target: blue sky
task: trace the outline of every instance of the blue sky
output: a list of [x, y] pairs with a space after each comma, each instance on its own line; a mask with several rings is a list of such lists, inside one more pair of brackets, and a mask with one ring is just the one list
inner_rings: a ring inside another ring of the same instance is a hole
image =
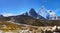
[[32, 8], [34, 8], [38, 13], [38, 11], [43, 4], [47, 10], [48, 9], [55, 11], [53, 12], [56, 12], [57, 15], [60, 16], [59, 13], [60, 15], [60, 0], [0, 0], [0, 14], [6, 14], [4, 15], [9, 14], [9, 15], [16, 14], [20, 14], [30, 10]]

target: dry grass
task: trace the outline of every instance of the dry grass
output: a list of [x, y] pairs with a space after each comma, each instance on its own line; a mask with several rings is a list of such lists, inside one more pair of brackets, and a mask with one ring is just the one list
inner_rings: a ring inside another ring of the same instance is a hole
[[[25, 30], [29, 29], [29, 31], [33, 32], [31, 33], [38, 32], [42, 32], [40, 31], [47, 29], [45, 30], [53, 28], [50, 26], [44, 26], [46, 27], [42, 26], [31, 26], [19, 25], [8, 22], [0, 22], [0, 30], [5, 31], [3, 32], [7, 32], [11, 31], [16, 32], [20, 30]], [[4, 25], [6, 26], [3, 26]]]

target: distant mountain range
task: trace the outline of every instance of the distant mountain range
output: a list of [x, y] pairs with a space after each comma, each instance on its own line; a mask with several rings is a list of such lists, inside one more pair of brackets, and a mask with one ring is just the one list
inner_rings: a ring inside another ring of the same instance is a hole
[[41, 19], [44, 20], [45, 18], [37, 13], [34, 8], [32, 8], [29, 10], [30, 11], [25, 13], [22, 15], [30, 16], [37, 19]]
[[24, 13], [20, 15], [14, 16], [5, 17], [2, 15], [0, 15], [0, 21], [10, 21], [21, 24], [24, 24], [36, 26], [50, 26], [59, 25], [60, 27], [60, 20], [48, 20], [43, 17], [39, 14], [32, 8], [31, 8], [29, 12]]

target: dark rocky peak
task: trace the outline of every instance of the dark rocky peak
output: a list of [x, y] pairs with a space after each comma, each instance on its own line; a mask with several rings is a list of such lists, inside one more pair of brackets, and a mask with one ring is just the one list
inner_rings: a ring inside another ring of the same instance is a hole
[[35, 19], [38, 15], [35, 10], [34, 8], [31, 8], [29, 12], [30, 16], [34, 17]]

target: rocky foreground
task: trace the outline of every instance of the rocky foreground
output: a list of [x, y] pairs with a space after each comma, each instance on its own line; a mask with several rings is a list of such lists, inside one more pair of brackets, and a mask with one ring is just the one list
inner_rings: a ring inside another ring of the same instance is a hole
[[[16, 23], [9, 21], [5, 21], [7, 22], [0, 22], [0, 33], [42, 33], [46, 32], [44, 33], [48, 32], [53, 33], [55, 31], [57, 31], [60, 30], [60, 27], [58, 26], [59, 27], [55, 26], [34, 26], [23, 24]], [[58, 29], [59, 30], [57, 30], [57, 29]]]

